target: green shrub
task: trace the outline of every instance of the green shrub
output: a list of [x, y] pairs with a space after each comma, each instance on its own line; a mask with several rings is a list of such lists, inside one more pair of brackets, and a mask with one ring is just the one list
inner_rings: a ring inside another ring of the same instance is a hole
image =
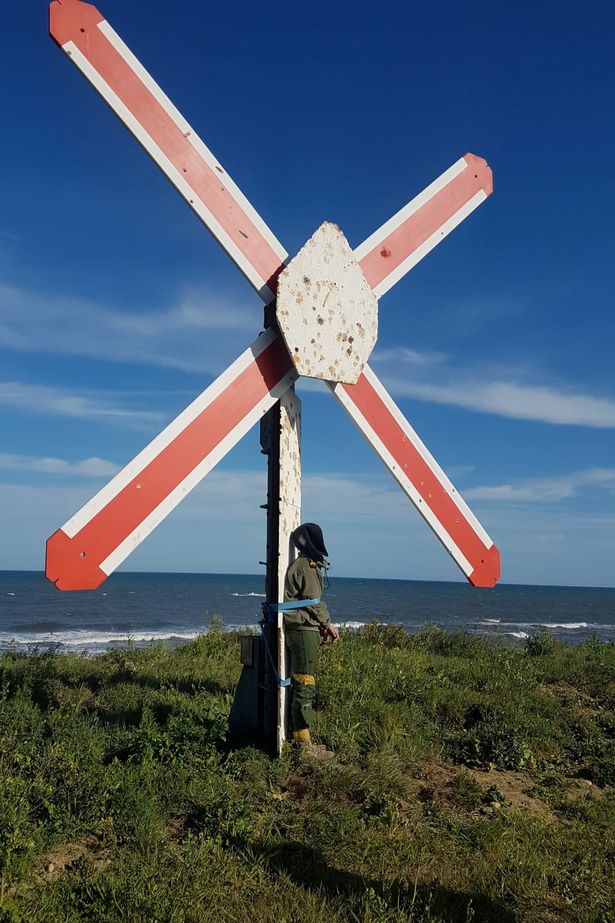
[[537, 633], [528, 637], [525, 641], [524, 647], [527, 655], [534, 657], [541, 657], [553, 655], [562, 647], [561, 643], [556, 640], [551, 632], [546, 628], [541, 628]]

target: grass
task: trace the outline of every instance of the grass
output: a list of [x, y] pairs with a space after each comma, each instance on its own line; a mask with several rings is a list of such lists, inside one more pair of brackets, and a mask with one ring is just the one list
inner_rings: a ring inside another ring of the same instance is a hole
[[181, 648], [126, 649], [91, 659], [77, 655], [5, 653], [0, 659], [0, 923], [72, 921], [170, 923], [253, 920], [280, 923], [446, 923], [450, 921], [508, 923], [615, 923], [615, 717], [615, 646], [592, 640], [570, 647], [545, 634], [529, 640], [524, 648], [505, 647], [465, 634], [450, 635], [431, 628], [413, 636], [396, 627], [372, 626], [350, 633], [320, 655], [316, 736], [337, 750], [337, 761], [325, 766], [304, 764], [290, 748], [278, 762], [255, 748], [230, 749], [227, 721], [240, 668], [238, 636], [215, 629]]

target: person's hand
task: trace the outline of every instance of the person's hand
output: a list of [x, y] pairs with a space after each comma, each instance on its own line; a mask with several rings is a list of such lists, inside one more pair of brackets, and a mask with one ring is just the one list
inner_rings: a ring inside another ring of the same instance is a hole
[[340, 638], [339, 631], [336, 627], [329, 623], [321, 632], [322, 644], [332, 643], [336, 643]]

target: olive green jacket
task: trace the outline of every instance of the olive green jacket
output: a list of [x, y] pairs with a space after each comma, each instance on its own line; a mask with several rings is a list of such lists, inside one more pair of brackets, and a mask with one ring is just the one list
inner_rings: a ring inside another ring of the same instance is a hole
[[[301, 553], [289, 567], [285, 576], [284, 597], [285, 602], [303, 599], [321, 598], [323, 593], [324, 577], [322, 568]], [[330, 613], [325, 603], [321, 601], [315, 605], [298, 608], [284, 613], [284, 622], [285, 628], [293, 628], [318, 630], [330, 624]]]

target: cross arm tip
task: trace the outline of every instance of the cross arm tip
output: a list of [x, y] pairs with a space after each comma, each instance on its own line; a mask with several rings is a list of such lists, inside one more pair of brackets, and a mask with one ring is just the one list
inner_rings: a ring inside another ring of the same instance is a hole
[[107, 576], [89, 554], [81, 550], [78, 542], [73, 538], [69, 538], [62, 529], [59, 529], [47, 540], [45, 570], [46, 577], [61, 591], [96, 589], [103, 583]]
[[501, 571], [500, 554], [498, 549], [494, 544], [481, 557], [468, 579], [473, 586], [483, 588], [493, 588], [501, 577]]
[[486, 159], [472, 153], [465, 153], [463, 159], [467, 162], [468, 168], [474, 171], [474, 178], [478, 181], [486, 196], [492, 195], [493, 189], [493, 175], [492, 170]]
[[69, 41], [74, 40], [82, 33], [86, 33], [105, 19], [94, 5], [78, 0], [53, 0], [49, 6], [49, 35], [61, 48]]

